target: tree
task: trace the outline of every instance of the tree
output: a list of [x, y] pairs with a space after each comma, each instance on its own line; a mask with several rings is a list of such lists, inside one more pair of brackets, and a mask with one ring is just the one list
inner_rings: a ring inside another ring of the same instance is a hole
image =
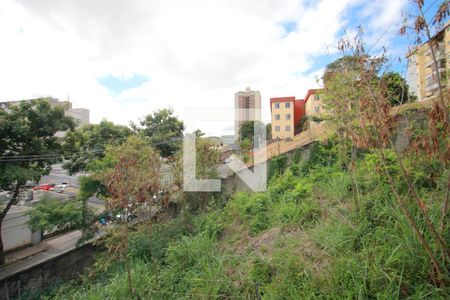
[[[52, 165], [62, 160], [62, 147], [60, 141], [55, 135], [56, 132], [63, 131], [74, 128], [74, 122], [72, 118], [65, 116], [63, 107], [52, 107], [47, 101], [41, 100], [36, 100], [31, 102], [23, 102], [16, 106], [12, 106], [7, 110], [0, 110], [0, 158], [0, 187], [5, 190], [9, 190], [13, 191], [11, 198], [8, 202], [2, 209], [0, 216], [0, 228], [10, 208], [18, 201], [20, 189], [28, 180], [39, 181], [42, 176], [48, 174]], [[3, 243], [0, 237], [0, 264], [4, 264], [5, 259], [3, 251]]]
[[[207, 137], [202, 137], [197, 134], [199, 130], [195, 130], [192, 134], [196, 136], [196, 178], [201, 179], [209, 179], [218, 177], [216, 167], [220, 160], [220, 151], [217, 142]], [[208, 202], [212, 195], [210, 192], [183, 192], [180, 198], [188, 203], [189, 203], [191, 209], [196, 210], [204, 210]], [[174, 185], [181, 187], [183, 186], [183, 151], [181, 148], [176, 154], [172, 163], [172, 167], [174, 178]]]
[[395, 72], [389, 72], [384, 74], [381, 78], [381, 82], [386, 86], [387, 96], [391, 105], [394, 106], [400, 105], [408, 102], [409, 88], [405, 80], [399, 73]]
[[[327, 65], [323, 78], [325, 86], [332, 84], [336, 77], [346, 74], [346, 82], [353, 81], [352, 83], [357, 83], [359, 80], [361, 75], [372, 76], [371, 80], [375, 86], [381, 81], [384, 86], [388, 98], [392, 106], [399, 105], [408, 102], [408, 96], [409, 90], [405, 79], [397, 72], [389, 72], [382, 74], [381, 79], [379, 75], [381, 67], [386, 60], [384, 57], [371, 57], [365, 53], [362, 55], [347, 55], [337, 59], [333, 62]], [[351, 79], [350, 76], [354, 76]]]
[[82, 211], [79, 206], [80, 202], [76, 201], [62, 201], [58, 199], [52, 199], [47, 197], [40, 200], [28, 214], [30, 218], [28, 223], [33, 230], [41, 230], [41, 232], [50, 231], [48, 232], [69, 230], [79, 228], [82, 222]]
[[267, 123], [269, 124], [266, 124], [266, 139], [268, 140], [272, 140], [272, 128], [271, 123]]
[[[154, 196], [159, 190], [160, 182], [159, 172], [160, 168], [160, 158], [158, 153], [144, 141], [135, 136], [131, 136], [127, 142], [116, 148], [109, 148], [105, 157], [106, 161], [106, 168], [95, 175], [103, 182], [109, 195], [105, 204], [110, 211], [119, 210], [125, 213], [133, 214], [141, 205], [154, 206], [158, 203], [153, 202]], [[114, 255], [120, 255], [124, 257], [127, 270], [130, 292], [133, 292], [131, 274], [128, 256], [128, 224], [123, 221], [122, 232], [122, 239], [119, 244], [110, 249]], [[110, 162], [115, 162], [112, 167]]]
[[245, 163], [247, 163], [250, 159], [253, 156], [252, 151], [253, 144], [251, 139], [250, 139], [247, 138], [240, 141], [241, 154], [243, 158]]
[[[345, 157], [351, 155], [351, 160], [346, 160], [346, 167], [350, 170], [353, 182], [352, 191], [355, 196], [355, 206], [357, 210], [362, 211], [359, 205], [362, 194], [359, 190], [354, 170], [355, 162], [355, 148], [362, 148], [373, 153], [377, 159], [378, 170], [389, 187], [393, 199], [400, 209], [417, 239], [430, 259], [430, 278], [434, 285], [447, 286], [449, 281], [448, 265], [450, 261], [450, 253], [445, 234], [446, 230], [447, 206], [450, 186], [447, 181], [443, 185], [436, 179], [432, 179], [438, 188], [435, 195], [431, 196], [419, 193], [411, 168], [420, 169], [419, 165], [423, 163], [434, 168], [433, 178], [448, 178], [449, 157], [448, 152], [448, 109], [441, 106], [443, 99], [441, 90], [437, 101], [432, 102], [432, 107], [424, 111], [428, 116], [428, 126], [416, 126], [408, 128], [408, 133], [411, 143], [406, 149], [400, 150], [394, 145], [393, 138], [397, 120], [392, 113], [388, 88], [378, 71], [383, 67], [385, 52], [377, 59], [370, 58], [365, 51], [360, 32], [354, 41], [343, 41], [341, 50], [355, 59], [338, 73], [329, 73], [325, 85], [325, 100], [332, 113], [331, 124], [335, 125], [346, 148], [342, 151]], [[433, 214], [426, 203], [441, 201], [442, 213], [440, 231], [432, 218]], [[397, 165], [398, 175], [392, 172], [393, 165]], [[420, 9], [424, 1], [416, 1]], [[422, 18], [418, 22], [425, 22]]]
[[104, 151], [108, 144], [117, 146], [123, 143], [133, 132], [131, 129], [125, 126], [115, 124], [106, 120], [102, 120], [99, 124], [92, 124], [86, 125], [74, 131], [67, 133], [65, 137], [65, 157], [68, 161], [63, 166], [71, 175], [83, 171], [87, 171], [89, 163], [97, 159], [101, 159], [104, 155]]
[[183, 122], [174, 115], [174, 110], [170, 108], [168, 109], [160, 109], [144, 117], [144, 119], [140, 121], [140, 126], [132, 124], [132, 128], [143, 136], [146, 137], [155, 148], [160, 151], [161, 156], [166, 157], [172, 156], [177, 150], [181, 148], [181, 142], [183, 135], [184, 126]]
[[248, 139], [252, 141], [253, 143], [254, 131], [255, 126], [261, 126], [258, 128], [264, 128], [264, 124], [260, 121], [255, 121], [251, 120], [253, 121], [243, 121], [239, 129], [239, 140], [243, 140]]

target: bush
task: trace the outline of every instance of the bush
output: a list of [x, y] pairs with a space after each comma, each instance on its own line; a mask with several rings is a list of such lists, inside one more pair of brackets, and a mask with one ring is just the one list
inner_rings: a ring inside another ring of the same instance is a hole
[[229, 207], [237, 212], [240, 217], [249, 227], [252, 233], [255, 234], [270, 227], [270, 223], [267, 215], [269, 210], [270, 201], [267, 195], [263, 193], [252, 194], [252, 195], [244, 193], [238, 193], [231, 201]]
[[33, 230], [40, 230], [43, 232], [49, 232], [70, 230], [78, 228], [82, 225], [82, 217], [81, 204], [79, 201], [71, 200], [63, 201], [56, 199], [45, 197], [36, 204], [28, 213], [30, 219], [28, 223]]
[[236, 293], [235, 289], [229, 285], [226, 275], [225, 268], [225, 262], [228, 261], [219, 250], [217, 242], [201, 234], [194, 237], [184, 237], [179, 241], [172, 244], [168, 247], [167, 266], [161, 272], [159, 278], [164, 289], [175, 292], [181, 295], [191, 298], [202, 298], [197, 295], [207, 295], [212, 298], [226, 298], [230, 297]]
[[269, 179], [280, 175], [283, 174], [287, 166], [287, 163], [288, 159], [286, 155], [281, 155], [271, 159], [269, 166]]
[[[167, 223], [155, 225], [148, 236], [143, 228], [130, 235], [130, 253], [137, 298], [176, 299], [181, 297], [207, 299], [255, 298], [256, 290], [265, 299], [383, 299], [398, 298], [419, 299], [423, 298], [446, 299], [450, 292], [447, 286], [435, 287], [430, 279], [430, 260], [399, 208], [385, 177], [379, 172], [380, 162], [376, 154], [364, 153], [358, 157], [355, 173], [360, 192], [358, 209], [353, 202], [353, 181], [348, 170], [344, 170], [337, 161], [334, 141], [316, 145], [311, 149], [311, 161], [287, 169], [277, 168], [277, 175], [271, 178], [266, 193], [237, 193], [229, 200], [217, 198], [217, 202], [209, 206], [210, 212], [196, 215], [183, 214], [177, 219]], [[412, 157], [405, 157], [405, 166], [413, 177], [415, 185], [433, 223], [439, 224], [443, 197], [449, 174], [433, 161], [413, 165]], [[92, 298], [96, 299], [129, 298], [125, 273], [122, 262], [110, 268], [111, 272], [104, 280], [85, 281], [80, 289], [77, 282], [66, 285], [44, 295], [56, 298], [65, 298], [69, 295], [76, 299]], [[386, 149], [389, 172], [395, 180], [401, 195], [407, 196], [407, 190], [393, 152]], [[421, 231], [437, 255], [441, 255], [416, 206], [407, 201], [408, 208]], [[274, 235], [260, 233], [274, 227], [285, 227]], [[445, 241], [450, 239], [450, 225], [443, 229]]]
[[317, 220], [320, 216], [320, 209], [317, 204], [317, 203], [310, 200], [304, 200], [298, 204], [291, 202], [276, 203], [272, 208], [271, 215], [273, 219], [272, 223], [280, 226], [293, 224], [302, 226], [306, 225], [311, 224]]

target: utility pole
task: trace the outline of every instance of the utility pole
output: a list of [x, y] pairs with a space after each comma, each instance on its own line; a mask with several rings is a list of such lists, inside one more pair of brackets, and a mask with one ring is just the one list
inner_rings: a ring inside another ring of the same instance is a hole
[[280, 139], [281, 138], [277, 137], [278, 151], [278, 155], [280, 155]]

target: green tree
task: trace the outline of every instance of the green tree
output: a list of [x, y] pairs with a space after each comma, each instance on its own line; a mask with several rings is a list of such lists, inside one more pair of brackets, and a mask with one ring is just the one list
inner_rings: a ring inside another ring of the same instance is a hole
[[260, 121], [255, 121], [251, 120], [253, 121], [243, 121], [239, 129], [239, 138], [241, 141], [247, 139], [251, 140], [253, 143], [254, 134], [254, 130], [255, 126], [259, 126], [259, 128], [264, 128], [264, 124]]
[[65, 157], [68, 161], [62, 166], [68, 170], [71, 175], [82, 171], [87, 171], [89, 163], [101, 158], [103, 158], [105, 148], [109, 145], [113, 145], [117, 146], [121, 144], [133, 133], [131, 129], [125, 126], [115, 124], [109, 121], [103, 120], [98, 124], [92, 124], [86, 125], [74, 131], [67, 133], [65, 137], [65, 147], [66, 153]]
[[160, 109], [144, 117], [144, 119], [140, 121], [140, 127], [132, 123], [132, 128], [143, 136], [147, 138], [154, 147], [160, 152], [161, 156], [166, 157], [172, 156], [177, 150], [181, 148], [181, 142], [183, 135], [184, 126], [183, 122], [174, 115], [174, 110], [170, 108], [168, 109]]
[[[0, 232], [3, 221], [12, 205], [14, 205], [18, 200], [20, 189], [28, 180], [39, 181], [42, 176], [48, 174], [52, 165], [62, 160], [62, 146], [60, 141], [55, 135], [56, 132], [75, 128], [73, 118], [66, 117], [62, 107], [52, 107], [47, 101], [39, 100], [29, 102], [24, 102], [7, 110], [0, 110], [0, 158], [0, 187], [5, 190], [9, 190], [13, 191], [11, 198], [5, 206], [1, 208], [0, 221]], [[0, 237], [0, 264], [4, 263], [3, 243]]]
[[[191, 133], [196, 135], [196, 178], [201, 179], [209, 179], [217, 177], [216, 167], [220, 160], [220, 151], [217, 142], [207, 137], [201, 137], [197, 135], [198, 129]], [[206, 192], [185, 192], [180, 195], [180, 200], [188, 203], [191, 209], [196, 210], [204, 210], [212, 196], [212, 193]], [[183, 186], [183, 152], [181, 148], [176, 154], [172, 163], [172, 167], [174, 178], [174, 185], [181, 187]]]
[[408, 98], [409, 88], [405, 80], [399, 73], [395, 72], [389, 72], [384, 74], [381, 78], [382, 82], [385, 86], [388, 100], [391, 105], [394, 106], [400, 105], [408, 102]]
[[76, 201], [62, 201], [58, 199], [45, 198], [40, 200], [28, 214], [30, 218], [29, 223], [30, 227], [34, 230], [41, 230], [42, 232], [49, 231], [48, 232], [69, 230], [79, 228], [82, 223], [82, 211], [80, 207], [80, 202]]
[[241, 154], [245, 163], [247, 163], [253, 156], [252, 151], [253, 143], [251, 139], [246, 138], [246, 139], [241, 140], [240, 145], [241, 150]]
[[271, 123], [267, 123], [269, 124], [266, 124], [266, 139], [269, 140], [267, 141], [272, 140], [272, 128]]

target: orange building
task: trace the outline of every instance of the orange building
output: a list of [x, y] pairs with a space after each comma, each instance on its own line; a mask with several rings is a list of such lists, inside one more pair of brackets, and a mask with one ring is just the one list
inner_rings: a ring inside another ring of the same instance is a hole
[[299, 133], [300, 129], [298, 125], [299, 125], [301, 119], [305, 114], [305, 103], [303, 99], [296, 100], [295, 97], [281, 97], [279, 98], [270, 98], [271, 115], [272, 135], [272, 139], [279, 138], [283, 139], [286, 138], [290, 138]]

